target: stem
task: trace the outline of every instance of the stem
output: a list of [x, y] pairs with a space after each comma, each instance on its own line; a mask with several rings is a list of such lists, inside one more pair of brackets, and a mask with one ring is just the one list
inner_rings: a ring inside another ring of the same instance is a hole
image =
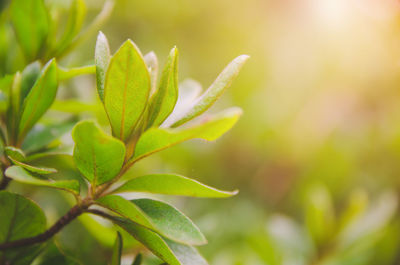
[[25, 238], [11, 242], [7, 242], [0, 245], [0, 250], [4, 250], [6, 249], [13, 248], [22, 247], [35, 244], [44, 242], [52, 237], [73, 220], [86, 211], [90, 205], [89, 201], [81, 204], [76, 205], [72, 208], [63, 216], [51, 227], [43, 233], [33, 237]]
[[58, 67], [59, 80], [60, 78], [61, 82], [62, 80], [66, 80], [72, 78], [76, 76], [88, 74], [94, 74], [96, 70], [96, 69], [95, 65], [88, 65], [90, 66], [86, 66], [80, 67], [67, 69], [60, 67]]

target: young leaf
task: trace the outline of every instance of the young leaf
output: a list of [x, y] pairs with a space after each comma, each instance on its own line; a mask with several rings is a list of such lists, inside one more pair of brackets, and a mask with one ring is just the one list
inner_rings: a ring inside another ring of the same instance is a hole
[[185, 244], [196, 245], [206, 244], [206, 239], [197, 227], [193, 223], [190, 219], [173, 207], [165, 203], [159, 201], [148, 199], [138, 199], [129, 201], [119, 196], [113, 195], [108, 195], [97, 200], [98, 204], [123, 216], [168, 238]]
[[72, 136], [75, 143], [75, 146], [73, 155], [75, 163], [77, 167], [84, 177], [95, 185], [99, 185], [111, 180], [119, 173], [124, 161], [125, 155], [125, 147], [122, 142], [103, 132], [94, 122], [88, 121], [84, 121], [77, 124], [72, 131]]
[[162, 74], [159, 87], [153, 96], [150, 101], [149, 115], [148, 120], [148, 127], [155, 126], [159, 126], [172, 112], [174, 108], [177, 101], [178, 95], [178, 83], [177, 68], [178, 52], [176, 48], [173, 48], [170, 53]]
[[132, 264], [133, 265], [141, 265], [142, 263], [142, 255], [140, 252], [135, 258]]
[[42, 71], [40, 76], [37, 80], [27, 96], [24, 101], [22, 109], [21, 117], [19, 125], [19, 135], [18, 139], [22, 140], [27, 133], [33, 126], [43, 115], [46, 112], [53, 102], [56, 96], [58, 84], [57, 79], [57, 67], [54, 58], [47, 63]]
[[6, 146], [4, 150], [6, 154], [8, 157], [18, 161], [20, 161], [22, 162], [26, 160], [26, 157], [23, 151], [22, 150], [12, 146]]
[[[20, 195], [4, 191], [0, 191], [0, 244], [14, 241], [25, 238], [32, 237], [44, 232], [46, 228], [46, 219], [43, 212], [36, 203]], [[3, 252], [0, 250], [0, 257], [2, 257], [5, 264], [31, 264], [33, 254], [35, 255], [39, 247], [41, 246], [36, 245], [32, 246], [7, 250]]]
[[242, 112], [239, 108], [232, 108], [209, 119], [205, 122], [199, 124], [192, 127], [181, 129], [172, 129], [152, 128], [145, 132], [138, 140], [133, 158], [128, 162], [131, 164], [141, 159], [154, 153], [190, 139], [199, 138], [211, 141], [217, 139], [232, 127], [237, 121]]
[[21, 105], [33, 86], [40, 74], [41, 67], [40, 63], [37, 61], [33, 63], [32, 63], [26, 67], [25, 68], [22, 73], [21, 80], [20, 96], [20, 100], [19, 104]]
[[47, 37], [49, 29], [48, 13], [43, 0], [13, 0], [11, 4], [11, 18], [15, 31], [16, 35], [28, 61], [30, 61], [35, 58], [38, 54]]
[[113, 222], [121, 227], [134, 237], [149, 249], [151, 252], [170, 265], [207, 265], [207, 263], [201, 255], [191, 246], [184, 245], [177, 243], [171, 241], [163, 238], [157, 234], [135, 223], [123, 218], [111, 217]]
[[58, 189], [70, 192], [75, 194], [79, 194], [80, 190], [80, 186], [78, 180], [73, 180], [53, 181], [45, 180], [34, 177], [26, 170], [19, 166], [11, 166], [5, 171], [5, 175], [10, 178], [18, 182], [34, 185]]
[[33, 166], [19, 161], [14, 159], [11, 157], [9, 157], [10, 159], [14, 164], [26, 169], [27, 170], [34, 173], [45, 175], [45, 174], [49, 174], [56, 173], [57, 171], [57, 170], [53, 168], [39, 167]]
[[111, 261], [111, 265], [120, 265], [121, 263], [121, 258], [123, 246], [123, 242], [121, 234], [118, 232], [117, 231], [117, 236], [114, 243], [112, 256]]
[[218, 198], [223, 198], [232, 196], [238, 193], [237, 191], [229, 192], [216, 189], [203, 184], [195, 180], [183, 176], [171, 174], [155, 174], [151, 175], [148, 175], [137, 177], [128, 181], [115, 190], [114, 193], [131, 192], [144, 192], [160, 194], [175, 195], [195, 197]]
[[128, 40], [123, 44], [111, 59], [107, 70], [104, 88], [104, 105], [112, 127], [113, 135], [124, 141], [128, 139], [140, 118], [146, 106], [148, 97], [150, 90], [150, 78], [148, 70], [138, 49], [132, 41]]
[[250, 56], [245, 55], [241, 55], [233, 60], [220, 74], [210, 87], [207, 90], [197, 101], [195, 105], [191, 110], [186, 113], [184, 113], [180, 119], [174, 123], [171, 127], [177, 127], [189, 121], [203, 113], [213, 105], [214, 103], [223, 93], [231, 84], [238, 74], [240, 70], [249, 57]]
[[95, 53], [96, 76], [97, 84], [97, 88], [99, 96], [102, 102], [104, 102], [104, 86], [106, 74], [108, 66], [110, 59], [110, 50], [108, 42], [106, 36], [100, 31], [98, 35], [96, 44]]

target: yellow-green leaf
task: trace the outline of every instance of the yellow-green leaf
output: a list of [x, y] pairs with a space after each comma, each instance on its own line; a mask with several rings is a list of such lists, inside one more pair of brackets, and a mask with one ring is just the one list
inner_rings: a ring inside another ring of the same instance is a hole
[[113, 135], [124, 141], [128, 139], [143, 113], [147, 103], [150, 90], [150, 76], [144, 61], [138, 49], [131, 40], [127, 40], [119, 49], [111, 59], [106, 74], [104, 89], [104, 106], [111, 124]]

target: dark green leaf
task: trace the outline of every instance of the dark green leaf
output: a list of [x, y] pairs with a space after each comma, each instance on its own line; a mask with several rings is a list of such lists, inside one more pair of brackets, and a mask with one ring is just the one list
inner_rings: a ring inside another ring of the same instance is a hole
[[172, 112], [174, 108], [178, 98], [178, 77], [177, 73], [178, 69], [178, 52], [176, 48], [173, 48], [170, 53], [166, 64], [163, 71], [158, 89], [150, 100], [150, 104], [148, 122], [148, 127], [155, 126], [159, 126]]
[[237, 191], [229, 192], [216, 189], [203, 184], [195, 180], [183, 176], [171, 174], [154, 174], [152, 175], [148, 175], [137, 177], [128, 181], [114, 191], [114, 193], [129, 192], [144, 192], [160, 194], [177, 195], [195, 197], [222, 198], [229, 197], [237, 194]]
[[137, 254], [132, 264], [133, 265], [141, 265], [142, 263], [142, 258], [143, 260], [142, 255], [140, 252], [138, 255]]
[[111, 124], [113, 135], [124, 141], [128, 139], [139, 120], [146, 106], [150, 90], [150, 76], [139, 50], [130, 39], [123, 44], [111, 59], [107, 70], [104, 88], [104, 106]]
[[78, 181], [76, 180], [53, 181], [48, 180], [40, 179], [31, 175], [28, 171], [19, 166], [11, 166], [6, 170], [5, 175], [10, 178], [18, 182], [33, 185], [54, 188], [74, 193], [75, 194], [79, 194], [80, 190], [80, 186]]
[[73, 153], [75, 164], [84, 177], [90, 181], [96, 186], [111, 180], [119, 173], [123, 164], [125, 157], [125, 147], [122, 142], [103, 132], [94, 122], [88, 121], [84, 121], [77, 124], [72, 131], [72, 136], [75, 142], [74, 155]]
[[35, 83], [40, 74], [41, 67], [40, 63], [37, 61], [33, 63], [32, 63], [25, 68], [22, 73], [21, 82], [20, 95], [20, 100], [19, 104], [22, 105], [23, 101], [29, 93], [31, 89]]
[[11, 18], [15, 31], [16, 35], [25, 54], [29, 62], [37, 56], [46, 40], [49, 29], [48, 13], [43, 0], [13, 0], [11, 4]]
[[57, 68], [56, 63], [53, 58], [52, 60], [48, 62], [42, 71], [40, 76], [37, 80], [29, 93], [24, 101], [21, 117], [19, 125], [19, 135], [18, 139], [22, 140], [27, 133], [42, 116], [46, 112], [53, 102], [55, 98], [57, 91], [58, 84], [57, 79]]
[[121, 263], [121, 258], [123, 246], [123, 242], [121, 234], [118, 232], [117, 231], [117, 236], [114, 243], [112, 257], [111, 261], [111, 265], [120, 265]]
[[171, 126], [173, 127], [177, 127], [198, 116], [203, 113], [213, 105], [214, 103], [232, 83], [239, 73], [240, 70], [249, 57], [250, 56], [245, 55], [241, 55], [233, 60], [221, 73], [213, 83], [202, 96], [198, 99], [193, 108], [186, 113], [183, 113], [182, 117]]
[[[20, 195], [4, 191], [0, 191], [0, 244], [34, 236], [44, 232], [46, 228], [46, 219], [43, 212], [36, 203]], [[0, 250], [0, 260], [4, 259], [6, 264], [24, 265], [29, 264], [33, 258], [32, 255], [36, 256], [39, 245], [31, 246], [9, 250], [2, 252]]]
[[100, 98], [104, 103], [104, 86], [106, 74], [109, 62], [110, 62], [110, 50], [108, 42], [106, 36], [101, 32], [99, 32], [97, 39], [95, 51], [95, 60], [96, 70], [97, 90]]
[[234, 108], [226, 111], [206, 120], [206, 121], [191, 127], [187, 128], [172, 129], [152, 128], [145, 132], [138, 141], [133, 158], [128, 162], [131, 164], [140, 159], [167, 148], [190, 139], [199, 138], [211, 141], [217, 139], [232, 127], [237, 121], [242, 112], [239, 108]]
[[81, 263], [66, 255], [53, 243], [48, 247], [47, 247], [45, 252], [44, 255], [41, 255], [40, 260], [37, 265], [81, 265]]
[[206, 239], [197, 227], [193, 223], [190, 219], [173, 207], [165, 203], [159, 201], [148, 199], [140, 199], [129, 201], [119, 196], [113, 195], [108, 195], [97, 200], [100, 205], [109, 209], [125, 217], [166, 237], [179, 242], [194, 245], [206, 244]]

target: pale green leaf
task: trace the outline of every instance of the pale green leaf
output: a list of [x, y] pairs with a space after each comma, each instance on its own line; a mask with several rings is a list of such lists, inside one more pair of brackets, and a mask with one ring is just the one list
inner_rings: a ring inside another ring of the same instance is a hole
[[240, 70], [249, 57], [250, 56], [245, 55], [241, 55], [228, 64], [228, 66], [224, 69], [213, 83], [196, 102], [193, 108], [186, 113], [183, 113], [181, 118], [170, 127], [177, 127], [198, 116], [203, 113], [213, 105], [214, 103], [232, 83], [239, 73]]
[[151, 252], [170, 265], [207, 265], [207, 263], [201, 255], [191, 246], [184, 245], [177, 243], [171, 241], [163, 238], [157, 234], [135, 223], [123, 218], [113, 217], [113, 222], [120, 226], [148, 248]]
[[106, 75], [107, 70], [110, 59], [111, 58], [109, 45], [106, 36], [100, 31], [98, 35], [96, 44], [95, 53], [96, 76], [97, 84], [97, 90], [100, 98], [104, 103], [104, 86]]
[[49, 24], [48, 11], [47, 11], [43, 0], [13, 0], [11, 4], [11, 18], [15, 31], [17, 37], [26, 57], [30, 61], [35, 58], [36, 58], [46, 40], [49, 29]]
[[31, 172], [44, 175], [47, 174], [57, 173], [57, 170], [53, 168], [41, 167], [34, 166], [21, 162], [10, 157], [9, 157], [13, 164], [17, 165]]
[[117, 234], [117, 236], [114, 243], [112, 255], [111, 260], [111, 265], [120, 265], [121, 263], [121, 258], [123, 246], [123, 240], [121, 235], [118, 231]]
[[[21, 239], [35, 236], [42, 233], [46, 230], [46, 219], [43, 212], [36, 203], [20, 195], [19, 195], [5, 191], [0, 191], [0, 244], [15, 241]], [[30, 264], [40, 247], [41, 246], [35, 245], [22, 248], [8, 250], [4, 252], [0, 251], [0, 259], [7, 264], [19, 265]]]
[[96, 186], [111, 180], [119, 173], [123, 164], [125, 157], [125, 147], [123, 143], [117, 139], [103, 132], [94, 122], [88, 121], [84, 121], [77, 124], [72, 131], [72, 136], [75, 143], [74, 154], [73, 154], [75, 163], [82, 175]]
[[162, 235], [175, 241], [192, 245], [200, 245], [206, 243], [206, 239], [197, 227], [193, 223], [190, 219], [173, 207], [163, 202], [149, 199], [138, 199], [129, 201], [119, 196], [113, 195], [108, 195], [97, 200], [98, 204], [119, 214], [129, 219]]
[[141, 54], [139, 50], [131, 40], [127, 40], [119, 49], [111, 59], [107, 70], [104, 88], [104, 106], [111, 124], [113, 135], [124, 141], [128, 139], [143, 113], [146, 106], [150, 90], [150, 76]]
[[232, 108], [191, 127], [187, 128], [167, 129], [169, 128], [152, 128], [146, 131], [137, 142], [135, 152], [133, 158], [128, 162], [131, 164], [144, 157], [190, 139], [199, 138], [210, 141], [216, 140], [218, 138], [231, 128], [237, 121], [242, 112], [239, 108]]
[[42, 71], [39, 77], [25, 99], [22, 109], [21, 117], [19, 125], [19, 135], [18, 139], [22, 140], [22, 139], [27, 133], [49, 108], [53, 102], [56, 96], [58, 84], [57, 77], [57, 68], [56, 63], [53, 58], [52, 60], [48, 62]]
[[4, 149], [5, 152], [8, 157], [22, 162], [26, 160], [26, 158], [25, 154], [21, 149], [11, 146], [6, 146]]
[[171, 174], [155, 174], [151, 175], [148, 175], [137, 177], [128, 181], [115, 190], [114, 193], [131, 192], [143, 192], [160, 194], [175, 195], [195, 197], [220, 198], [230, 197], [238, 193], [236, 191], [230, 192], [226, 191], [222, 191], [203, 184], [197, 181], [183, 176]]
[[80, 190], [80, 186], [78, 180], [63, 180], [57, 181], [40, 179], [31, 175], [28, 171], [19, 166], [11, 166], [6, 170], [5, 175], [10, 178], [18, 182], [33, 185], [46, 187], [58, 189], [70, 192], [75, 194], [79, 194]]
[[150, 101], [149, 114], [148, 121], [148, 127], [155, 126], [159, 126], [173, 111], [178, 98], [178, 73], [177, 75], [178, 67], [178, 50], [175, 48], [173, 48], [170, 53], [168, 59], [161, 76], [160, 83], [158, 89], [153, 96]]

